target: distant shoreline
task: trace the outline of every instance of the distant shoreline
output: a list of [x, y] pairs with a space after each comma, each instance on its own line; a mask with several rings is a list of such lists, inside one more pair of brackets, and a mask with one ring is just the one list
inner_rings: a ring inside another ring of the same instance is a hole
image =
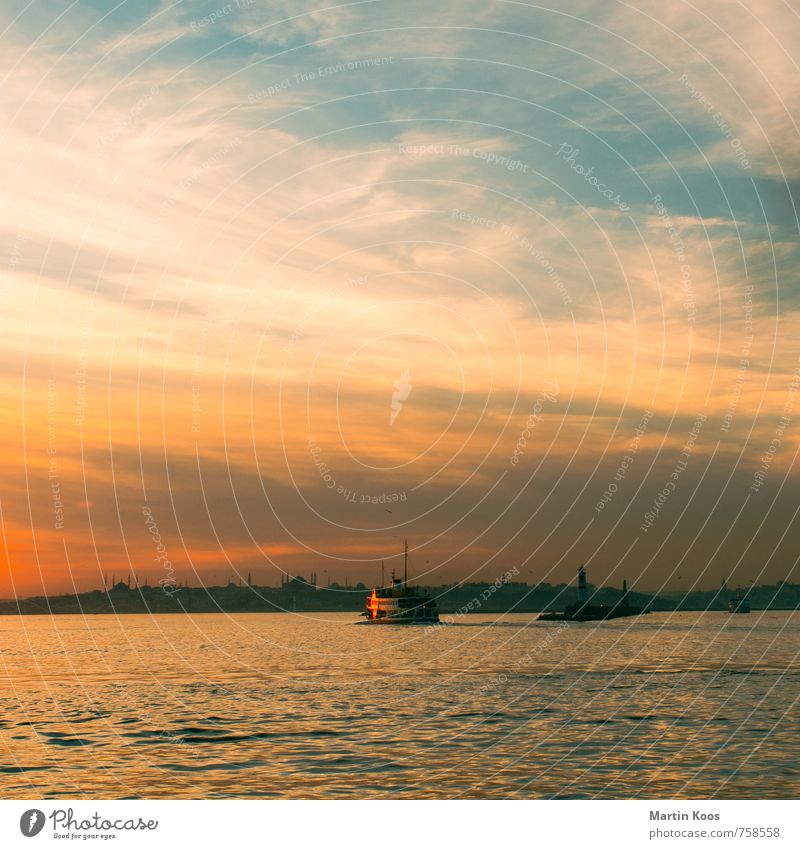
[[[44, 610], [15, 612], [0, 611], [0, 617], [19, 617], [40, 616], [44, 617], [61, 616], [79, 616], [160, 615], [217, 615], [248, 614], [255, 615], [329, 613], [360, 615], [362, 609], [339, 610], [303, 608], [299, 609], [242, 610], [158, 610], [56, 611], [48, 611]], [[535, 614], [546, 612], [542, 610], [516, 608], [511, 610], [501, 611], [476, 611], [460, 615], [458, 618], [475, 615]], [[651, 612], [678, 613], [700, 612], [707, 613], [728, 613], [728, 609], [718, 608], [694, 608], [683, 607], [672, 609], [665, 609]], [[777, 607], [761, 608], [753, 607], [750, 611], [754, 614], [766, 612], [797, 612], [800, 608]], [[442, 611], [441, 615], [443, 619], [454, 616], [455, 612]], [[585, 623], [579, 621], [573, 624], [591, 624], [596, 620], [590, 620]], [[455, 617], [452, 622], [445, 621], [444, 624], [457, 624]], [[365, 621], [361, 624], [370, 624]]]
[[[361, 613], [368, 590], [363, 584], [355, 587], [318, 587], [302, 579], [293, 579], [280, 587], [230, 584], [226, 586], [200, 587], [175, 586], [166, 591], [158, 586], [132, 587], [121, 581], [110, 589], [52, 596], [41, 596], [0, 602], [0, 616], [23, 615], [113, 614], [250, 613], [323, 612]], [[576, 599], [574, 587], [564, 585], [509, 583], [491, 592], [486, 589], [496, 585], [485, 583], [464, 583], [423, 588], [438, 601], [441, 616], [460, 618], [468, 614], [537, 613], [562, 610]], [[733, 590], [721, 588], [714, 591], [646, 593], [629, 591], [630, 604], [654, 612], [694, 611], [726, 611]], [[800, 585], [783, 581], [776, 585], [750, 587], [746, 592], [753, 611], [773, 610], [788, 611], [800, 609]], [[612, 605], [619, 601], [621, 590], [611, 587], [597, 588], [589, 585], [591, 603]]]

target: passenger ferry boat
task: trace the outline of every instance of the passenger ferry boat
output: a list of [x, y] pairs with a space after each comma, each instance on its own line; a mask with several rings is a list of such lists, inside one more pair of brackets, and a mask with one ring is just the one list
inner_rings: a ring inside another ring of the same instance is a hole
[[369, 623], [376, 624], [430, 624], [440, 622], [436, 600], [418, 589], [408, 585], [408, 546], [406, 540], [404, 555], [404, 576], [402, 580], [396, 578], [393, 571], [391, 582], [388, 587], [375, 588], [367, 598], [364, 615]]

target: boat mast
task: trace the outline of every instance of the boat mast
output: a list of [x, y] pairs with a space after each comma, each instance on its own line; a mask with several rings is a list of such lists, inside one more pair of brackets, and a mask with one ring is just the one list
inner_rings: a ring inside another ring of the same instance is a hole
[[408, 568], [407, 570], [408, 562], [408, 546], [406, 538], [404, 548], [404, 585], [407, 585], [408, 577]]

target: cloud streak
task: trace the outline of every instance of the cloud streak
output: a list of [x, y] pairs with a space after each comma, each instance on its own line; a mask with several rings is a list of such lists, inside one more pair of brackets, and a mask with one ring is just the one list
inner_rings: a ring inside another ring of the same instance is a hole
[[[393, 4], [365, 2], [320, 9], [292, 4], [217, 6], [158, 3], [111, 12], [53, 4], [43, 19], [6, 12], [0, 92], [4, 114], [0, 212], [3, 514], [10, 552], [0, 594], [98, 584], [98, 569], [145, 568], [148, 542], [135, 511], [153, 502], [181, 575], [203, 580], [244, 562], [271, 581], [279, 571], [319, 570], [366, 579], [400, 537], [413, 538], [441, 581], [531, 557], [535, 575], [566, 579], [574, 570], [565, 553], [576, 541], [608, 574], [639, 533], [640, 570], [654, 588], [676, 560], [686, 556], [709, 585], [728, 572], [722, 553], [746, 539], [757, 516], [776, 531], [789, 519], [783, 502], [795, 484], [796, 433], [786, 427], [761, 492], [747, 492], [787, 405], [797, 365], [797, 65], [789, 48], [798, 20], [782, 5], [627, 6], [578, 1], [556, 12], [519, 3]], [[699, 414], [707, 417], [669, 513], [645, 537], [636, 530]], [[645, 410], [655, 415], [623, 491], [598, 518], [593, 510]], [[739, 568], [743, 576], [784, 578], [788, 560], [776, 554], [773, 536], [760, 532]], [[559, 396], [527, 436], [523, 460], [509, 464], [543, 386], [558, 383]], [[66, 527], [54, 528], [50, 456], [56, 458]], [[409, 372], [414, 389], [403, 398], [397, 375]], [[700, 516], [708, 519], [706, 540], [690, 534]], [[748, 497], [747, 521], [726, 524]]]

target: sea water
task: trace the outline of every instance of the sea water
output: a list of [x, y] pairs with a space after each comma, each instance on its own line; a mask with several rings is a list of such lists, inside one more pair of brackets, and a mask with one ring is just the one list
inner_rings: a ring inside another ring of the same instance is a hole
[[120, 615], [0, 617], [0, 797], [207, 798], [796, 798], [800, 792], [799, 612], [754, 612], [747, 617], [722, 613], [661, 613], [604, 623], [537, 623], [533, 614], [463, 616], [442, 627], [376, 626], [359, 623], [355, 614]]

